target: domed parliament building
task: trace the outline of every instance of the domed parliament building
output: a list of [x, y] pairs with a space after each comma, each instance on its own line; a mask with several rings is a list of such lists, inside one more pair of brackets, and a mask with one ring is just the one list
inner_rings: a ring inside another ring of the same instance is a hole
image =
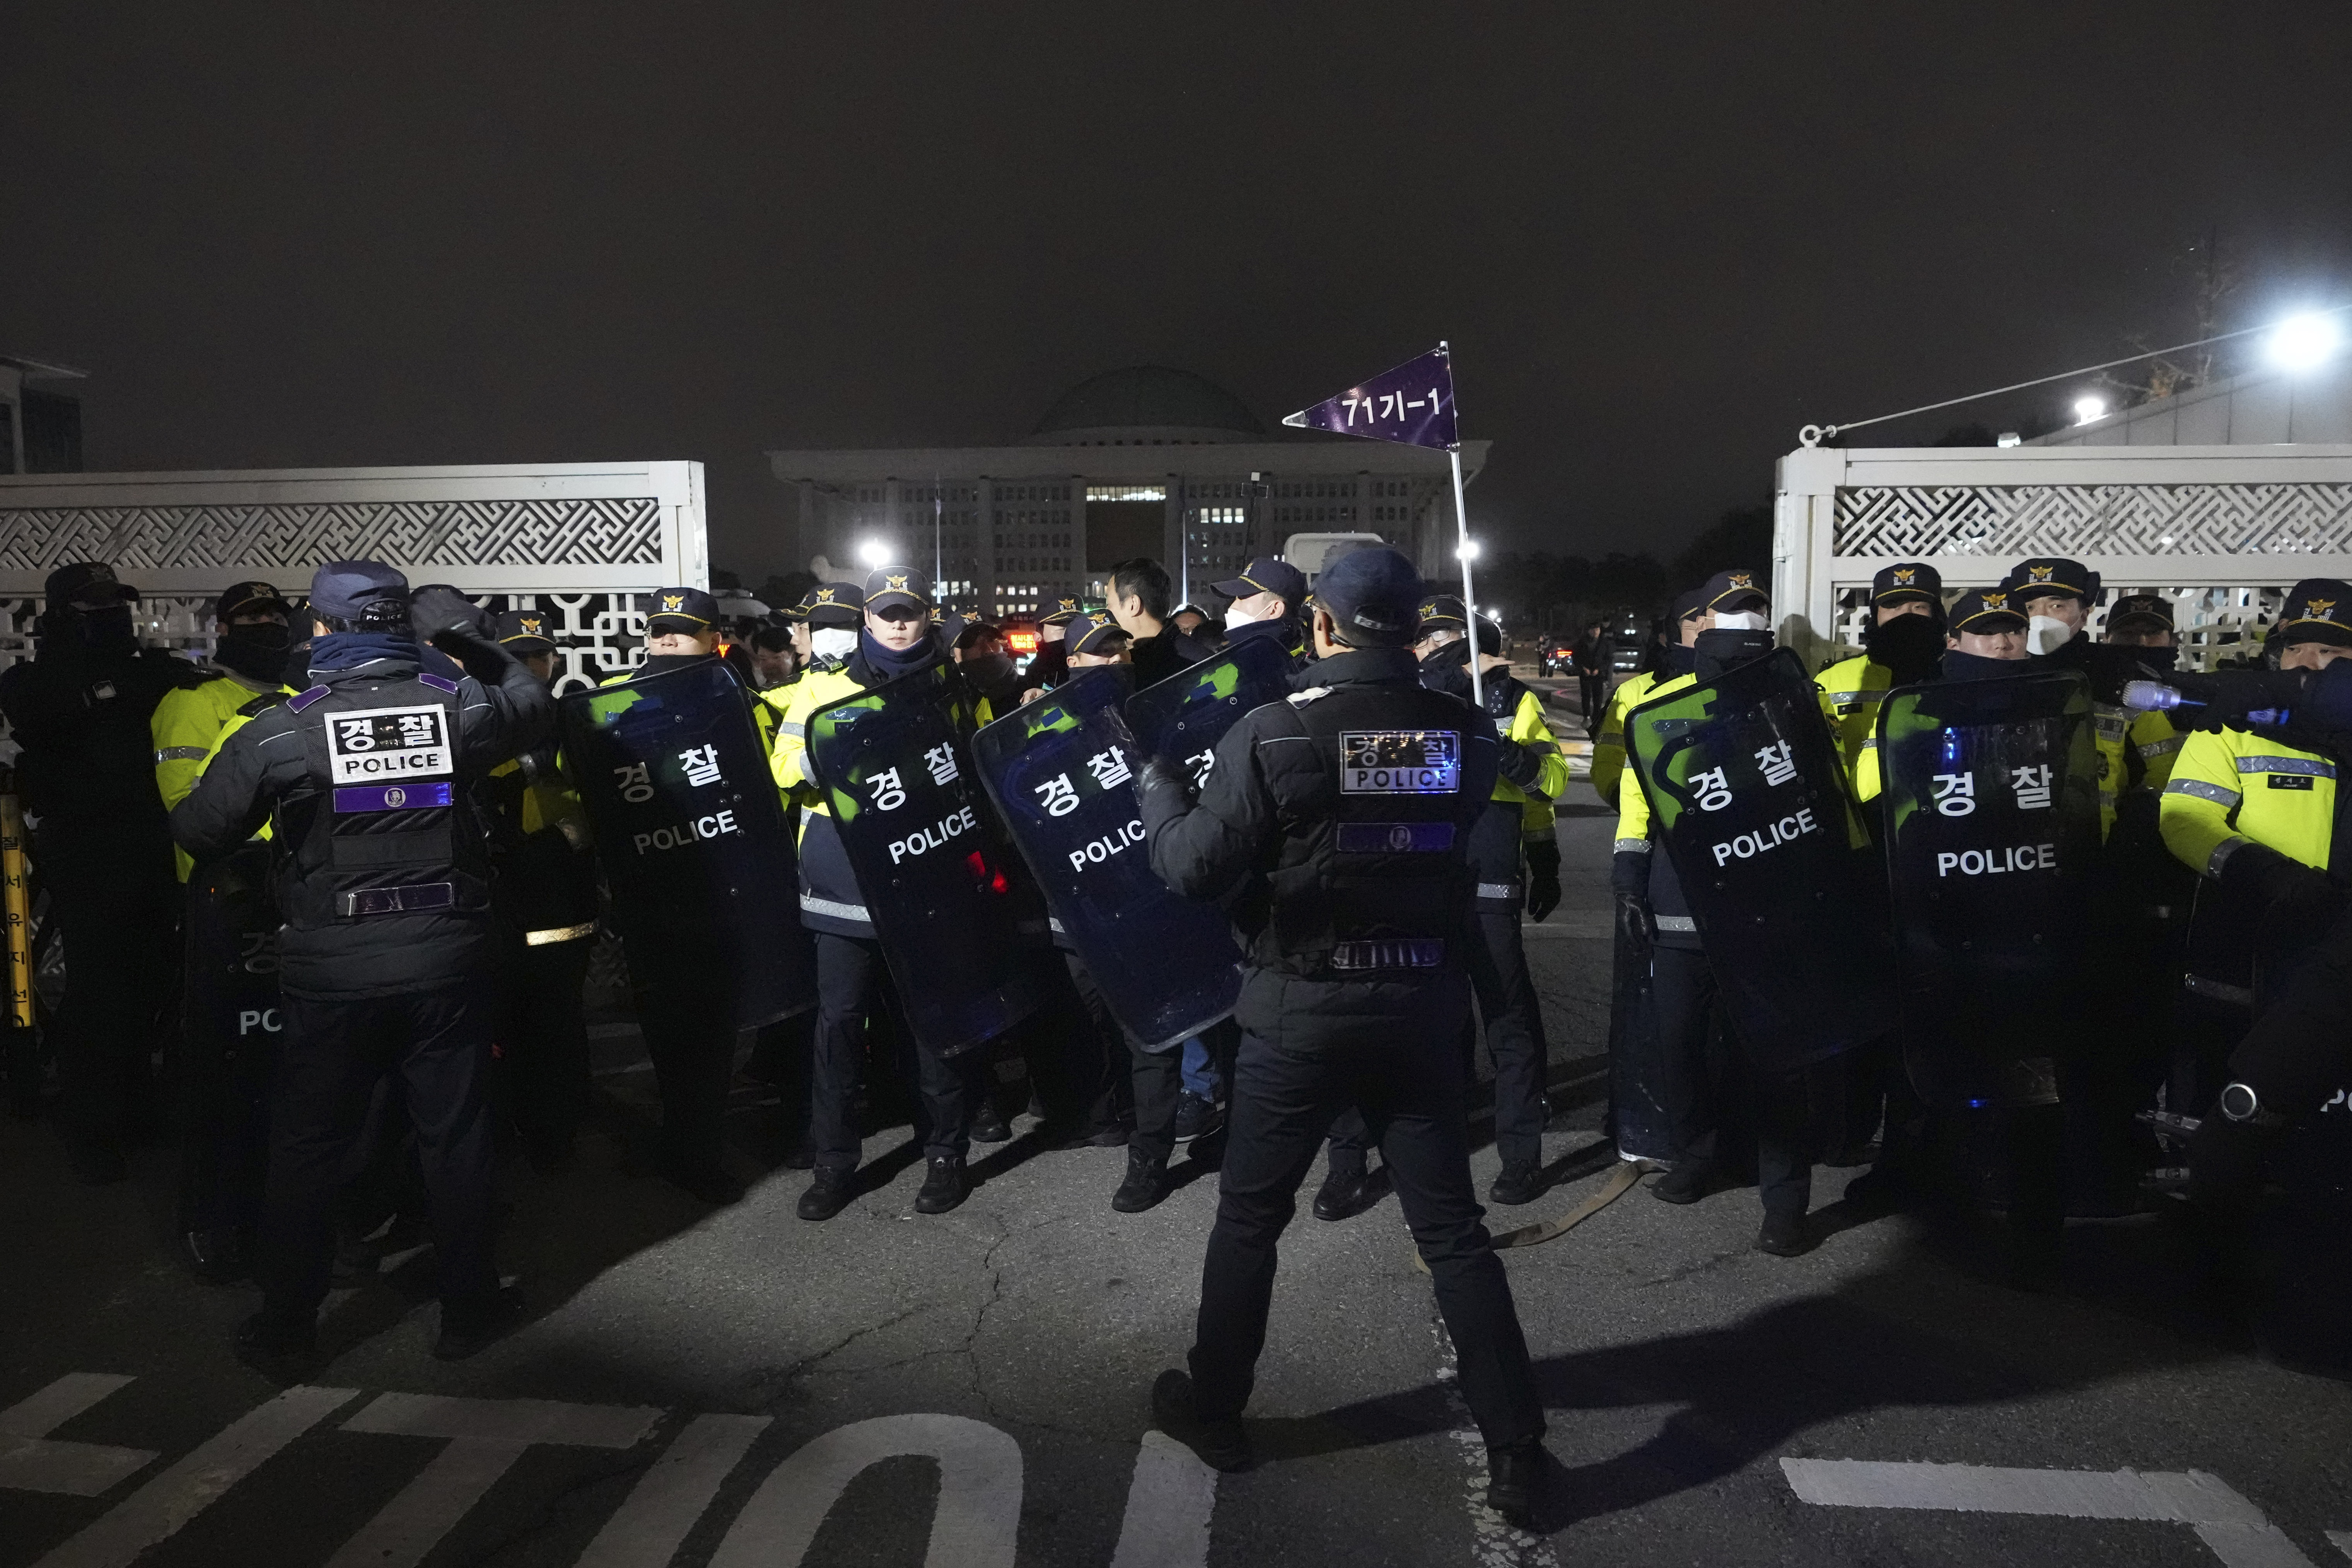
[[[1447, 456], [1442, 451], [1268, 427], [1233, 394], [1189, 372], [1146, 365], [1098, 374], [1065, 393], [1027, 436], [1003, 447], [770, 451], [772, 472], [798, 496], [799, 557], [850, 565], [866, 542], [879, 542], [894, 557], [936, 573], [947, 602], [990, 616], [1036, 612], [1061, 596], [1099, 597], [1109, 566], [1133, 555], [1159, 558], [1178, 580], [1179, 598], [1199, 598], [1256, 554], [1279, 553], [1287, 536], [1304, 532], [1376, 532], [1409, 553], [1432, 578], [1453, 572], [1454, 523]], [[1484, 465], [1489, 442], [1463, 443], [1465, 476]]]

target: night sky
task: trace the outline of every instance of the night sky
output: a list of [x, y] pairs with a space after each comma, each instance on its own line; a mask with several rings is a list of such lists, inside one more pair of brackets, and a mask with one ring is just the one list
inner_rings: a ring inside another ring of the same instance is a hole
[[[2216, 228], [2244, 278], [2225, 325], [2352, 298], [2352, 7], [2342, 5], [1840, 6], [854, 5], [108, 5], [25, 2], [0, 11], [0, 351], [83, 366], [87, 464], [112, 469], [684, 458], [709, 465], [715, 560], [757, 580], [789, 562], [764, 447], [996, 442], [1023, 434], [1066, 385], [1126, 363], [1173, 363], [1230, 386], [1268, 420], [1450, 337], [1465, 435], [1497, 442], [1472, 519], [1503, 542], [1577, 551], [1670, 546], [1725, 508], [1762, 500], [1800, 424], [1869, 416], [2194, 335], [2192, 247]], [[1887, 427], [1890, 445], [2025, 409], [2017, 401]]]

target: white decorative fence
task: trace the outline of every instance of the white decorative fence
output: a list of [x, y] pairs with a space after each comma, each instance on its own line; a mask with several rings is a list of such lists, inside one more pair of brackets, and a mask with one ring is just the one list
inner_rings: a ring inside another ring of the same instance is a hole
[[1896, 561], [1927, 561], [1942, 574], [1948, 591], [1990, 584], [2026, 555], [2060, 555], [2083, 562], [2116, 592], [2161, 592], [2173, 600], [2187, 667], [2202, 668], [2244, 650], [2265, 631], [2285, 587], [2303, 576], [2352, 577], [2352, 447], [2341, 446], [1801, 449], [1780, 460], [1775, 523], [1773, 601], [1781, 617], [1781, 640], [1817, 663], [1836, 646], [1854, 646], [1872, 575]]
[[638, 662], [647, 595], [663, 585], [708, 585], [709, 566], [700, 463], [656, 462], [0, 477], [0, 666], [29, 655], [44, 577], [58, 565], [79, 560], [110, 562], [124, 581], [142, 591], [148, 639], [198, 650], [210, 646], [202, 605], [231, 583], [258, 577], [299, 597], [317, 565], [330, 559], [373, 558], [399, 566], [414, 583], [448, 582], [494, 609], [535, 607], [547, 613], [560, 647], [559, 689], [591, 684]]

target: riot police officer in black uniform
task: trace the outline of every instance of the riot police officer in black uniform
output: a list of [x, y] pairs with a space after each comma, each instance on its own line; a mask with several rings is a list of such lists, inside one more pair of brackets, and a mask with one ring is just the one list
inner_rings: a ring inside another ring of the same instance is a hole
[[[541, 742], [553, 713], [548, 689], [506, 649], [476, 631], [476, 608], [455, 592], [411, 594], [397, 570], [365, 561], [327, 563], [314, 576], [310, 600], [315, 626], [307, 690], [256, 717], [225, 742], [194, 791], [172, 813], [173, 836], [200, 863], [234, 850], [268, 820], [284, 926], [280, 952], [285, 1024], [274, 1089], [270, 1154], [257, 1270], [264, 1307], [237, 1331], [239, 1350], [270, 1365], [309, 1354], [330, 1274], [332, 1205], [383, 1079], [404, 1100], [431, 1203], [443, 1320], [435, 1354], [451, 1360], [477, 1352], [515, 1321], [518, 1299], [500, 1289], [492, 1258], [491, 1130], [487, 1089], [492, 1038], [489, 861], [478, 820], [462, 797], [494, 766]], [[420, 634], [466, 668], [458, 680], [420, 670]]]
[[68, 971], [67, 995], [48, 1031], [62, 1091], [61, 1128], [73, 1170], [85, 1183], [110, 1183], [125, 1176], [124, 1141], [161, 1131], [150, 1070], [159, 1016], [169, 995], [172, 968], [167, 960], [181, 903], [165, 815], [154, 781], [151, 715], [167, 691], [203, 683], [209, 674], [163, 651], [139, 647], [130, 604], [139, 596], [105, 563], [78, 563], [49, 574], [37, 655], [0, 673], [0, 707], [21, 750], [16, 767], [24, 805], [36, 819], [33, 856], [64, 942]]
[[1385, 547], [1346, 554], [1319, 578], [1311, 632], [1320, 658], [1290, 700], [1256, 709], [1225, 734], [1197, 805], [1180, 776], [1157, 761], [1141, 774], [1140, 804], [1155, 871], [1188, 897], [1228, 900], [1247, 955], [1236, 1019], [1243, 1030], [1217, 1221], [1207, 1249], [1191, 1371], [1161, 1373], [1152, 1395], [1160, 1424], [1219, 1469], [1246, 1468], [1252, 1453], [1239, 1417], [1251, 1391], [1273, 1293], [1277, 1241], [1334, 1113], [1353, 1101], [1378, 1138], [1461, 1363], [1461, 1389], [1490, 1451], [1489, 1505], [1517, 1523], [1529, 1516], [1545, 1421], [1507, 1279], [1482, 1222], [1470, 1173], [1460, 1037], [1470, 1003], [1471, 890], [1465, 847], [1497, 775], [1496, 729], [1482, 710], [1422, 686], [1412, 651], [1422, 584], [1408, 560]]

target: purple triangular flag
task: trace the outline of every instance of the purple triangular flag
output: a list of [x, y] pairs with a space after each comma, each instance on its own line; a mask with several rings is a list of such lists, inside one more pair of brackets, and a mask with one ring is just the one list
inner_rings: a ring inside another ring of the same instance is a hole
[[1442, 345], [1313, 406], [1286, 416], [1281, 423], [1287, 426], [1325, 430], [1360, 437], [1444, 449], [1454, 447], [1458, 442], [1449, 350]]

